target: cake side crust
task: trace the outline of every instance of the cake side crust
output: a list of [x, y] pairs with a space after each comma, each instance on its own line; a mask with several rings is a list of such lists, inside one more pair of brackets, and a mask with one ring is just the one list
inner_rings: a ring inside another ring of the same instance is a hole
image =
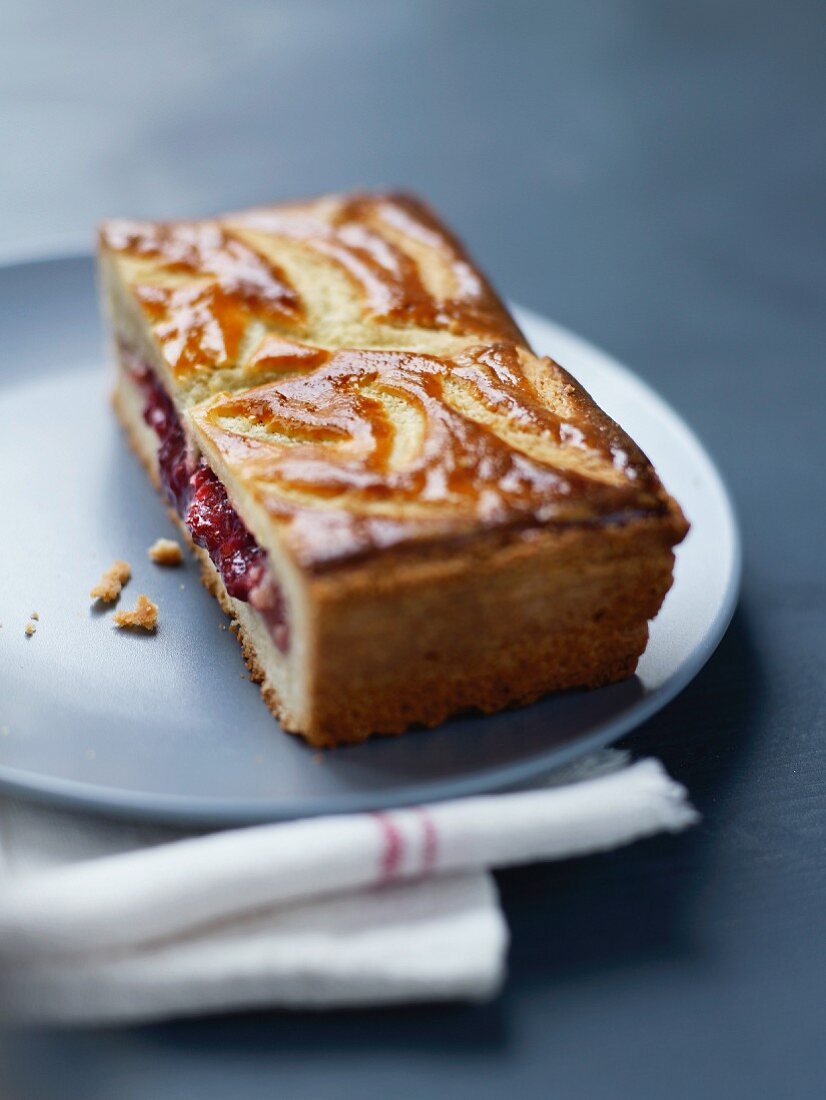
[[528, 703], [554, 691], [595, 688], [631, 677], [648, 640], [648, 622], [656, 615], [672, 582], [673, 556], [669, 539], [656, 524], [643, 522], [611, 531], [545, 532], [536, 540], [515, 540], [493, 552], [480, 546], [466, 548], [456, 560], [444, 559], [387, 571], [362, 566], [357, 577], [322, 577], [313, 585], [319, 626], [318, 647], [310, 689], [311, 739], [320, 745], [362, 739], [364, 727], [383, 733], [400, 733], [412, 724], [434, 726], [460, 711], [491, 712]]

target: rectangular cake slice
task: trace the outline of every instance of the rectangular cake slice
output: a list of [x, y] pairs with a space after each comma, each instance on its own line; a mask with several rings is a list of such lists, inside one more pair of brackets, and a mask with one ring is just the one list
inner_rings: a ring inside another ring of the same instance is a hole
[[558, 364], [533, 354], [511, 317], [455, 239], [423, 204], [404, 195], [332, 196], [190, 223], [107, 222], [100, 235], [101, 287], [118, 367], [114, 403], [129, 438], [201, 559], [204, 581], [233, 619], [250, 668], [283, 726], [321, 747], [436, 723], [461, 710], [492, 711], [562, 689], [597, 687], [632, 675], [672, 576], [673, 550], [688, 526], [643, 453]]

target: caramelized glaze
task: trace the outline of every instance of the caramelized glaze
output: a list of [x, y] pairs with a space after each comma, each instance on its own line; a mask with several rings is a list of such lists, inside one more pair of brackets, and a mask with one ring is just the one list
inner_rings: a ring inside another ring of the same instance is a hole
[[[459, 334], [522, 339], [514, 323], [485, 279], [475, 269], [456, 240], [419, 201], [407, 195], [378, 196], [357, 195], [317, 209], [299, 204], [255, 210], [233, 217], [231, 224], [297, 242], [337, 264], [359, 286], [367, 313], [379, 320], [436, 329], [443, 328]], [[451, 291], [442, 295], [432, 293], [421, 276], [423, 255], [437, 261], [447, 276]]]
[[145, 312], [168, 365], [178, 374], [230, 365], [236, 361], [244, 335], [252, 321], [263, 324], [296, 323], [302, 317], [300, 300], [282, 272], [271, 262], [215, 222], [161, 224], [138, 222], [110, 221], [102, 229], [102, 244], [113, 251], [143, 262], [133, 283], [133, 292]]
[[598, 522], [666, 511], [668, 498], [644, 455], [555, 362], [534, 356], [504, 307], [457, 242], [421, 203], [406, 197], [357, 195], [259, 209], [208, 222], [161, 225], [113, 221], [103, 228], [102, 241], [143, 313], [165, 362], [176, 403], [186, 408], [203, 451], [264, 508], [276, 526], [277, 538], [307, 567], [319, 567], [399, 543], [451, 537], [499, 526]]
[[[304, 565], [320, 567], [376, 548], [501, 525], [589, 521], [662, 506], [655, 476], [627, 439], [622, 447], [596, 423], [570, 424], [541, 403], [522, 372], [518, 350], [511, 344], [480, 347], [455, 362], [404, 352], [340, 351], [315, 370], [237, 394], [224, 394], [190, 413], [200, 437], [277, 522], [297, 559]], [[638, 460], [629, 477], [629, 448]]]
[[[237, 367], [260, 372], [268, 357], [260, 344], [278, 335], [299, 348], [306, 341], [308, 302], [304, 302], [276, 257], [286, 242], [342, 271], [360, 294], [364, 323], [363, 342], [370, 344], [370, 321], [403, 328], [410, 325], [472, 338], [524, 340], [489, 284], [478, 274], [458, 244], [420, 202], [404, 196], [357, 196], [347, 199], [258, 209], [216, 221], [168, 223], [109, 221], [101, 229], [101, 246], [131, 262], [124, 272], [174, 378], [183, 383], [194, 373]], [[266, 254], [249, 243], [251, 233], [265, 244]], [[249, 340], [255, 322], [263, 331]], [[443, 293], [428, 285], [428, 277]]]

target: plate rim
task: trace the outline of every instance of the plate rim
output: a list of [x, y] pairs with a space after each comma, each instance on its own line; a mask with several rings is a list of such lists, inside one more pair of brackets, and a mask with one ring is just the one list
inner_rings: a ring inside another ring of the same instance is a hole
[[[350, 791], [293, 803], [286, 809], [270, 799], [206, 798], [189, 795], [152, 794], [108, 788], [76, 780], [36, 775], [0, 763], [0, 792], [39, 804], [122, 820], [178, 826], [224, 828], [316, 817], [382, 811], [427, 803], [489, 794], [518, 786], [615, 741], [665, 707], [696, 677], [723, 639], [739, 600], [743, 565], [741, 528], [731, 493], [709, 451], [678, 411], [638, 374], [597, 345], [537, 311], [508, 302], [517, 317], [541, 325], [551, 325], [573, 345], [601, 361], [650, 404], [664, 411], [692, 450], [700, 456], [718, 492], [726, 513], [731, 549], [731, 566], [722, 598], [699, 644], [666, 682], [616, 716], [608, 718], [587, 733], [562, 746], [556, 746], [513, 763], [484, 767], [465, 776], [439, 780], [421, 781], [392, 792]], [[93, 253], [73, 244], [65, 250], [53, 242], [50, 250], [37, 248], [27, 253], [0, 251], [0, 269], [93, 260]]]

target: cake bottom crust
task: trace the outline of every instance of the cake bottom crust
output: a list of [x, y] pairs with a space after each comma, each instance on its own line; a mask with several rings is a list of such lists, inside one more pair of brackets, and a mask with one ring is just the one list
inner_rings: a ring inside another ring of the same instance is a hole
[[[392, 584], [376, 590], [375, 575], [366, 572], [364, 583], [342, 585], [328, 577], [315, 592], [325, 625], [313, 645], [305, 690], [293, 692], [294, 704], [287, 703], [291, 675], [256, 610], [230, 596], [207, 552], [195, 544], [176, 511], [168, 510], [200, 563], [202, 582], [232, 621], [252, 680], [258, 683], [267, 706], [287, 731], [300, 734], [315, 748], [360, 742], [375, 734], [400, 734], [412, 726], [433, 727], [460, 712], [490, 713], [524, 705], [555, 691], [596, 688], [631, 677], [648, 639], [648, 619], [655, 615], [671, 582], [673, 554], [661, 537], [649, 532], [647, 552], [640, 552], [632, 531], [607, 531], [595, 538], [614, 546], [602, 563], [590, 560], [595, 543], [584, 549], [580, 536], [572, 536], [568, 550], [543, 562], [525, 556], [524, 564], [511, 565], [499, 595], [495, 591], [501, 573], [472, 561], [449, 577], [395, 591]], [[122, 378], [112, 402], [128, 439], [157, 489], [162, 492], [154, 453], [133, 408], [128, 381]], [[479, 645], [478, 606], [494, 590], [485, 616], [498, 629], [509, 614], [515, 627], [486, 649]]]

